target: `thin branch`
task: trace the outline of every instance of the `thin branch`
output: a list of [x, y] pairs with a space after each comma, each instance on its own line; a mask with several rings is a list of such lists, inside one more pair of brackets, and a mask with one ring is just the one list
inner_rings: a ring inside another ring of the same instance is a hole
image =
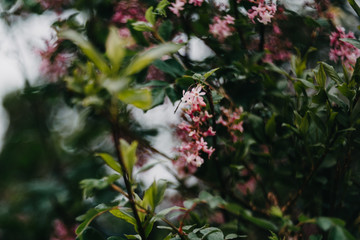
[[118, 113], [117, 104], [113, 102], [113, 103], [110, 110], [111, 112], [111, 122], [112, 134], [116, 152], [117, 158], [122, 170], [125, 184], [128, 195], [129, 202], [134, 215], [134, 217], [136, 221], [139, 234], [143, 240], [146, 240], [147, 238], [140, 219], [138, 213], [138, 211], [136, 207], [136, 203], [134, 199], [133, 193], [129, 177], [121, 152], [119, 138], [120, 140], [120, 133], [118, 117]]

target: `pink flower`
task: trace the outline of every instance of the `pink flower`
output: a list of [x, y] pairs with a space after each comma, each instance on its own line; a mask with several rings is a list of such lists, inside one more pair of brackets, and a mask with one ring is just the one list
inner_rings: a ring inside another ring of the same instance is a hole
[[271, 20], [275, 14], [277, 9], [276, 4], [272, 3], [269, 5], [264, 2], [265, 1], [260, 1], [258, 4], [258, 6], [253, 6], [248, 12], [248, 16], [250, 20], [254, 23], [256, 18], [259, 22], [264, 24], [265, 25], [266, 25], [271, 22]]
[[[183, 109], [183, 117], [184, 121], [178, 125], [177, 132], [178, 137], [180, 138], [182, 142], [181, 147], [177, 149], [180, 154], [180, 156], [174, 164], [178, 167], [180, 172], [187, 172], [183, 169], [190, 166], [194, 167], [199, 167], [203, 164], [204, 160], [200, 155], [206, 153], [209, 159], [215, 149], [212, 147], [209, 148], [207, 143], [204, 138], [208, 136], [213, 136], [217, 133], [212, 128], [207, 126], [208, 125], [207, 120], [213, 116], [203, 109], [206, 105], [203, 97], [206, 93], [202, 91], [202, 87], [200, 84], [188, 91], [183, 92], [182, 102], [185, 105]], [[184, 163], [178, 163], [180, 162], [186, 162]]]
[[67, 5], [71, 1], [67, 0], [38, 0], [41, 6], [45, 9], [52, 9], [56, 11], [57, 13], [61, 13], [63, 9], [63, 6]]
[[204, 0], [189, 0], [189, 4], [193, 4], [195, 6], [201, 6]]
[[346, 38], [355, 39], [354, 33], [350, 31], [350, 32], [346, 34], [344, 28], [342, 27], [337, 27], [335, 32], [330, 33], [330, 47], [333, 47], [330, 49], [329, 56], [330, 60], [336, 62], [340, 59], [346, 67], [350, 70], [352, 70], [352, 66], [355, 65], [356, 61], [357, 58], [360, 57], [360, 50], [352, 45], [352, 44], [344, 42], [339, 40], [341, 38]]
[[213, 18], [213, 24], [209, 25], [209, 32], [216, 38], [221, 42], [223, 42], [227, 37], [231, 36], [234, 29], [230, 25], [234, 24], [234, 21], [235, 19], [229, 15], [226, 15], [223, 20], [220, 17], [216, 16]]
[[134, 0], [130, 1], [120, 1], [115, 7], [115, 12], [112, 18], [112, 22], [125, 25], [126, 24], [128, 20], [132, 19], [140, 21], [146, 21], [145, 16], [144, 18], [145, 12], [145, 8], [140, 5], [138, 1]]
[[185, 1], [183, 0], [176, 0], [176, 2], [175, 3], [171, 3], [172, 7], [169, 7], [170, 11], [174, 13], [175, 15], [180, 16], [180, 11], [184, 10], [184, 7], [186, 0]]
[[72, 57], [72, 54], [66, 53], [56, 53], [58, 46], [58, 41], [55, 41], [55, 43], [50, 43], [50, 41], [46, 40], [45, 42], [46, 46], [46, 50], [39, 50], [38, 52], [42, 59], [42, 61], [40, 65], [40, 73], [52, 81], [55, 81], [62, 77], [66, 75], [68, 71], [68, 68], [70, 65]]
[[243, 126], [243, 121], [240, 121], [241, 115], [243, 111], [242, 107], [237, 108], [232, 111], [223, 107], [221, 107], [222, 116], [220, 116], [216, 123], [225, 126], [228, 130], [229, 133], [232, 137], [234, 142], [235, 142], [240, 140], [241, 139], [237, 136], [244, 131]]

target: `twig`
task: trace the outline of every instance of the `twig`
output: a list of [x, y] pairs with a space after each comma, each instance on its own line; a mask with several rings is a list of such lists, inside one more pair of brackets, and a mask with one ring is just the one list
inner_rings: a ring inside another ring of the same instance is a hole
[[139, 234], [143, 240], [146, 240], [147, 238], [140, 219], [138, 213], [136, 206], [136, 202], [135, 202], [131, 185], [129, 177], [129, 173], [128, 173], [123, 160], [121, 152], [119, 139], [120, 137], [120, 131], [118, 121], [118, 115], [117, 104], [113, 102], [110, 109], [111, 113], [111, 120], [112, 134], [116, 152], [117, 158], [121, 168], [128, 195], [129, 202], [134, 215], [139, 233]]

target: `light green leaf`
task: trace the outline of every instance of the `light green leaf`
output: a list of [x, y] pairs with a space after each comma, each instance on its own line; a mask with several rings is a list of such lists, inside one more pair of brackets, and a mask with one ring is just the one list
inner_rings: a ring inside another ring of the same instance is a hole
[[156, 21], [156, 19], [155, 15], [153, 11], [153, 7], [151, 6], [152, 7], [148, 8], [145, 14], [145, 18], [148, 22], [154, 26]]
[[126, 169], [127, 169], [130, 180], [132, 179], [132, 176], [133, 168], [137, 161], [136, 152], [136, 151], [138, 144], [136, 141], [133, 141], [130, 146], [125, 140], [121, 139], [120, 140], [120, 145], [121, 153]]
[[122, 175], [122, 173], [120, 165], [112, 156], [106, 153], [98, 153], [94, 155], [100, 157], [104, 160], [108, 166], [114, 170]]
[[136, 227], [137, 225], [136, 221], [134, 217], [126, 213], [126, 212], [119, 209], [113, 209], [109, 211], [111, 214], [118, 218], [122, 219]]
[[167, 184], [168, 183], [164, 180], [160, 180], [157, 182], [154, 181], [153, 183], [145, 192], [143, 200], [143, 203], [147, 209], [149, 206], [153, 212], [157, 206], [163, 199]]
[[142, 21], [138, 21], [134, 23], [132, 23], [133, 28], [137, 31], [144, 32], [153, 32], [154, 30], [153, 25], [150, 23]]
[[348, 0], [349, 3], [355, 11], [360, 18], [360, 8], [356, 2], [355, 0]]
[[136, 73], [140, 71], [146, 67], [155, 60], [162, 57], [163, 56], [178, 51], [182, 46], [182, 45], [171, 43], [165, 43], [141, 53], [134, 58], [126, 69], [125, 71], [125, 75], [131, 75]]
[[170, 3], [170, 2], [166, 0], [163, 0], [159, 2], [155, 10], [158, 14], [163, 16], [166, 17], [166, 13], [165, 9]]
[[106, 41], [106, 54], [111, 62], [112, 66], [112, 71], [116, 73], [119, 69], [121, 65], [123, 58], [125, 57], [126, 51], [124, 47], [126, 43], [121, 38], [119, 34], [118, 29], [115, 27], [110, 27], [109, 32], [109, 34]]
[[129, 88], [122, 91], [118, 94], [118, 98], [125, 103], [133, 105], [138, 108], [145, 110], [149, 109], [151, 107], [152, 103], [152, 97], [151, 92], [150, 90], [146, 88], [138, 89]]
[[220, 68], [216, 68], [214, 69], [213, 69], [204, 74], [204, 81], [209, 77], [216, 71]]
[[83, 38], [79, 33], [73, 30], [66, 30], [62, 31], [58, 34], [59, 38], [67, 39], [71, 41], [78, 46], [79, 46], [82, 51], [99, 69], [101, 71], [104, 73], [109, 73], [110, 71], [109, 67], [104, 59], [101, 54], [97, 52], [97, 50], [93, 47], [91, 43]]

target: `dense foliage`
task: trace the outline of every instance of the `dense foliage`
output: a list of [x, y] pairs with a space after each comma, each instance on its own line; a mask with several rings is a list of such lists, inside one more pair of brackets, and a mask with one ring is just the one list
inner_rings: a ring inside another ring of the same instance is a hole
[[[360, 43], [356, 36], [360, 8], [354, 0], [305, 2], [297, 12], [289, 10], [283, 1], [251, 0], [208, 1], [204, 0], [119, 1], [113, 0], [67, 0], [11, 1], [3, 1], [2, 19], [10, 26], [18, 19], [53, 11], [60, 17], [52, 26], [56, 34], [45, 42], [46, 48], [40, 50], [42, 79], [32, 86], [28, 81], [23, 91], [6, 96], [3, 103], [10, 116], [10, 124], [0, 158], [0, 239], [166, 239], [170, 240], [225, 239], [314, 239], [347, 240], [360, 238], [360, 167], [358, 162], [360, 145], [359, 129], [360, 118]], [[179, 121], [171, 127], [176, 147], [173, 155], [168, 156], [154, 146], [153, 142], [159, 129], [149, 129], [139, 124], [132, 111], [141, 109], [145, 112], [159, 111], [170, 103]], [[158, 165], [162, 165], [174, 176], [173, 180], [163, 179], [148, 183], [141, 177]]]

